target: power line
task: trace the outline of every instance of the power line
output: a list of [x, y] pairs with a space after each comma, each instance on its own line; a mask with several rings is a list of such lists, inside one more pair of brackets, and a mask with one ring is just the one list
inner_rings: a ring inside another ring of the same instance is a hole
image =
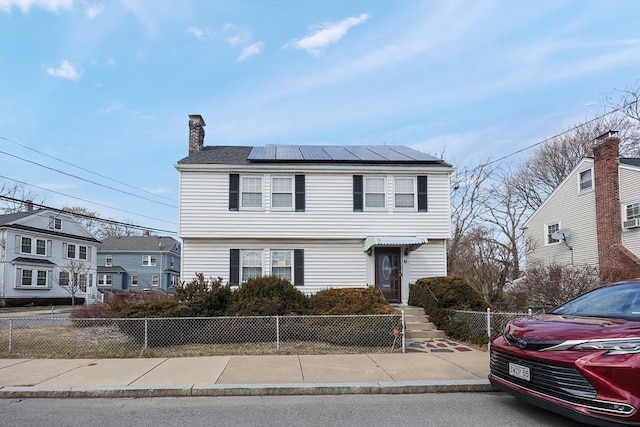
[[563, 135], [576, 130], [593, 122], [601, 119], [609, 115], [617, 112], [638, 102], [637, 100], [623, 105], [617, 108], [571, 128], [546, 139], [533, 144], [509, 154], [494, 160], [485, 163], [472, 169], [478, 169], [492, 164], [503, 160], [530, 149], [537, 146], [548, 142]]
[[89, 215], [56, 208], [26, 200], [0, 195], [0, 199], [23, 204], [30, 203], [34, 206], [50, 210], [61, 213], [70, 214], [75, 216], [98, 221], [120, 226], [128, 227], [142, 230], [157, 231], [172, 234], [178, 234], [173, 231], [150, 227], [145, 227], [133, 224], [110, 219], [107, 219]]
[[[114, 210], [126, 213], [131, 214], [153, 220], [163, 222], [169, 224], [173, 224], [172, 222], [148, 216], [125, 210], [106, 205], [77, 197], [53, 190], [48, 189], [31, 184], [21, 181], [6, 177], [7, 176], [0, 175], [0, 178], [7, 179], [17, 183], [40, 189], [41, 190], [50, 192], [85, 202], [104, 207]], [[7, 196], [0, 196], [0, 197], [5, 198]]]
[[155, 203], [163, 205], [174, 208], [177, 208], [177, 206], [154, 200], [141, 196], [121, 190], [90, 180], [71, 174], [67, 173], [51, 167], [11, 154], [0, 150], [0, 153], [10, 156], [29, 163], [57, 172], [61, 174], [65, 175], [87, 182], [91, 183], [95, 185], [128, 195]]
[[151, 192], [134, 186], [98, 173], [94, 171], [87, 169], [51, 155], [47, 154], [23, 144], [17, 142], [6, 137], [0, 136], [0, 139], [4, 140], [32, 151], [53, 159], [60, 162], [73, 167], [100, 177], [117, 183], [137, 190], [146, 193], [153, 195], [155, 197], [161, 198], [172, 202], [177, 203], [175, 200], [159, 195], [155, 194]]

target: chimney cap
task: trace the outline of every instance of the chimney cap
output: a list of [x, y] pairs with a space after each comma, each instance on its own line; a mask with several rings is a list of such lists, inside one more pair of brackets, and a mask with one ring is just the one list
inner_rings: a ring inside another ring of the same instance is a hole
[[190, 124], [192, 124], [206, 126], [206, 124], [202, 116], [203, 115], [195, 114], [193, 115], [189, 115], [189, 120]]
[[618, 131], [610, 130], [595, 138], [594, 141], [599, 142], [611, 137], [616, 137], [616, 136], [618, 133]]

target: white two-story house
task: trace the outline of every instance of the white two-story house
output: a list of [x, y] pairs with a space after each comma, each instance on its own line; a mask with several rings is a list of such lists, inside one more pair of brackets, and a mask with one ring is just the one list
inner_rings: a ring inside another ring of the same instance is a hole
[[[8, 305], [21, 305], [28, 304], [45, 305], [62, 303], [67, 305], [72, 298], [69, 282], [78, 284], [71, 286], [76, 303], [93, 299], [97, 296], [96, 287], [96, 263], [97, 253], [96, 246], [99, 241], [71, 215], [60, 211], [45, 209], [34, 210], [29, 203], [27, 211], [0, 215], [0, 300]], [[76, 276], [70, 279], [70, 274]]]
[[446, 242], [450, 235], [450, 197], [449, 184], [452, 167], [442, 160], [406, 147], [394, 146], [204, 146], [204, 121], [200, 115], [190, 116], [189, 155], [176, 164], [179, 175], [179, 236], [182, 240], [182, 281], [190, 281], [200, 272], [207, 277], [221, 277], [235, 287], [252, 276], [277, 275], [288, 279], [303, 292], [310, 294], [326, 288], [377, 286], [388, 301], [407, 303], [410, 284], [419, 278], [446, 275]]
[[526, 238], [531, 248], [527, 256], [527, 263], [596, 266], [599, 270], [602, 283], [624, 279], [640, 278], [640, 158], [620, 158], [619, 153], [619, 140], [613, 131], [596, 139], [593, 157], [584, 158], [531, 216], [524, 225]]

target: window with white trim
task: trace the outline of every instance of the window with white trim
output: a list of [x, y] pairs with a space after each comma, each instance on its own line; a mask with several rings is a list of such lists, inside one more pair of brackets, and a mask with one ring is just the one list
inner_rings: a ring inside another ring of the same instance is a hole
[[131, 284], [132, 288], [133, 286], [137, 287], [139, 283], [139, 276], [137, 275], [132, 275], [131, 278]]
[[395, 188], [395, 192], [394, 196], [395, 202], [395, 208], [414, 208], [416, 204], [415, 199], [416, 199], [415, 184], [416, 181], [415, 178], [407, 177], [396, 177], [394, 182]]
[[254, 250], [242, 250], [240, 256], [241, 281], [243, 282], [247, 280], [251, 277], [258, 277], [262, 276], [262, 256], [263, 252]]
[[561, 241], [558, 239], [556, 239], [552, 237], [553, 233], [559, 230], [560, 228], [558, 221], [553, 223], [550, 223], [546, 224], [546, 244], [551, 244], [558, 243]]
[[293, 251], [289, 250], [285, 251], [281, 250], [275, 250], [271, 252], [271, 274], [287, 280], [292, 281], [293, 261]]
[[50, 280], [51, 280], [52, 271], [48, 270], [35, 270], [22, 268], [18, 268], [16, 271], [16, 287], [23, 288], [50, 288], [51, 286]]
[[105, 266], [107, 267], [111, 267], [113, 266], [113, 262], [112, 255], [105, 255]]
[[273, 176], [271, 182], [271, 207], [274, 209], [293, 209], [293, 194], [294, 188], [293, 181], [293, 177]]
[[158, 287], [159, 285], [159, 275], [152, 275], [152, 286], [154, 287]]
[[62, 222], [61, 218], [50, 216], [49, 219], [49, 227], [50, 229], [61, 230], [62, 226]]
[[89, 247], [84, 245], [79, 245], [68, 243], [63, 243], [63, 252], [68, 259], [77, 259], [86, 261], [89, 260]]
[[79, 274], [78, 277], [78, 282], [79, 290], [82, 292], [86, 292], [87, 288], [87, 278], [85, 274]]
[[385, 181], [386, 181], [384, 177], [364, 177], [364, 205], [365, 209], [379, 209], [385, 207], [385, 193], [386, 195], [385, 186], [386, 188]]
[[36, 254], [39, 255], [46, 255], [47, 253], [47, 244], [46, 240], [42, 239], [36, 239]]
[[640, 203], [633, 203], [635, 204], [631, 204], [627, 205], [625, 210], [626, 214], [626, 220], [631, 220], [640, 218]]
[[60, 271], [59, 273], [58, 280], [58, 284], [61, 286], [68, 286], [69, 284], [69, 272], [67, 271]]
[[588, 169], [579, 173], [579, 191], [582, 192], [592, 190], [593, 188], [592, 169]]
[[32, 239], [29, 237], [24, 237], [24, 235], [21, 239], [21, 253], [31, 253], [32, 251], [31, 252]]
[[113, 276], [108, 274], [106, 275], [100, 275], [98, 279], [98, 285], [105, 286], [111, 286], [113, 283]]
[[263, 180], [262, 176], [242, 176], [240, 186], [240, 194], [241, 208], [250, 209], [262, 208], [263, 204]]
[[142, 265], [145, 266], [156, 266], [157, 259], [155, 255], [143, 255], [142, 260]]

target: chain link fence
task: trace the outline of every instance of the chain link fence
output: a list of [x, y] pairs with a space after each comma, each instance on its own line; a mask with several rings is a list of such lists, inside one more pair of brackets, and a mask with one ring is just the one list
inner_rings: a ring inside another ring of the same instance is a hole
[[0, 358], [77, 358], [170, 357], [238, 354], [297, 354], [358, 353], [404, 351], [403, 328], [403, 314], [388, 315], [237, 317], [185, 318], [109, 318], [75, 319], [56, 316], [0, 318]]
[[506, 324], [511, 320], [516, 318], [533, 315], [530, 309], [527, 313], [519, 312], [493, 312], [488, 308], [485, 312], [479, 311], [458, 311], [451, 317], [451, 321], [457, 324], [457, 329], [462, 334], [466, 334], [469, 341], [476, 343], [487, 343], [497, 335], [501, 333]]

